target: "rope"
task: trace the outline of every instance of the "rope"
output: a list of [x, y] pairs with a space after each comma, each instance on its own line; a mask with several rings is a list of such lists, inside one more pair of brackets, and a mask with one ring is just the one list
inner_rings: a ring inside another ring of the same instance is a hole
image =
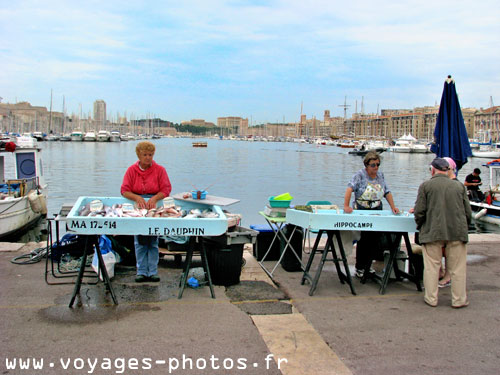
[[21, 265], [28, 264], [33, 264], [39, 262], [44, 258], [47, 256], [47, 248], [45, 247], [41, 247], [30, 251], [32, 252], [13, 258], [10, 263]]

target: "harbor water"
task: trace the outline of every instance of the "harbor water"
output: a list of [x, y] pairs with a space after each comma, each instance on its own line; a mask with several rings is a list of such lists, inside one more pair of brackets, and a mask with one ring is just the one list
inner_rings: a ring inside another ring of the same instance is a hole
[[[265, 219], [257, 213], [263, 210], [270, 196], [289, 192], [294, 198], [291, 205], [305, 204], [308, 200], [328, 200], [342, 208], [345, 190], [353, 174], [363, 167], [362, 157], [348, 154], [348, 149], [332, 146], [301, 143], [279, 142], [256, 142], [229, 140], [205, 139], [208, 147], [192, 147], [193, 139], [185, 138], [162, 138], [151, 140], [156, 146], [155, 161], [165, 167], [172, 183], [174, 193], [188, 192], [194, 189], [207, 190], [210, 195], [240, 199], [239, 203], [226, 207], [229, 212], [242, 214], [242, 225], [265, 224]], [[48, 185], [48, 218], [58, 213], [64, 204], [72, 204], [81, 196], [120, 196], [120, 186], [126, 169], [137, 160], [135, 147], [139, 140], [114, 143], [86, 142], [40, 142], [44, 167], [45, 178]], [[384, 152], [381, 156], [381, 170], [394, 197], [396, 205], [401, 211], [408, 211], [414, 204], [419, 184], [430, 177], [429, 165], [435, 154], [411, 154]], [[482, 166], [488, 159], [471, 158], [458, 174], [458, 178], [461, 182], [476, 166], [482, 169], [483, 187], [488, 185], [487, 168]], [[480, 223], [475, 223], [470, 232], [500, 232], [498, 226]]]

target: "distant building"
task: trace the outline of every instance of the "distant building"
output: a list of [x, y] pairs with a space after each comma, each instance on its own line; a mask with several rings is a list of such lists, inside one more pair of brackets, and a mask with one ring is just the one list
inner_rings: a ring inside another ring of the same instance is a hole
[[41, 131], [45, 133], [62, 133], [64, 121], [64, 114], [61, 112], [49, 112], [46, 107], [34, 106], [27, 102], [19, 102], [14, 104], [6, 103], [0, 103], [0, 130], [3, 132], [13, 132], [22, 133], [26, 132], [31, 133], [35, 131]]
[[93, 109], [93, 115], [94, 125], [96, 126], [96, 130], [105, 129], [106, 127], [106, 104], [104, 100], [97, 100], [94, 102]]
[[246, 136], [248, 133], [248, 118], [244, 119], [240, 117], [217, 117], [217, 126], [224, 129], [228, 129], [232, 134], [236, 134]]
[[485, 109], [475, 110], [474, 119], [475, 136], [480, 137], [487, 138], [482, 140], [489, 141], [489, 137], [494, 141], [498, 142], [500, 139], [499, 129], [500, 127], [500, 106], [495, 106]]
[[204, 127], [215, 127], [215, 124], [211, 122], [208, 122], [203, 119], [194, 119], [187, 121], [183, 121], [182, 120], [181, 125], [188, 125]]

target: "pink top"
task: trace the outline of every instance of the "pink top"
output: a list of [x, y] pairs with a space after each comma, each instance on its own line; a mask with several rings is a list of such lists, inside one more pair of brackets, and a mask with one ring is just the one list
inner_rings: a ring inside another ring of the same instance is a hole
[[146, 170], [142, 170], [139, 166], [139, 161], [130, 166], [125, 173], [121, 187], [121, 194], [128, 191], [140, 195], [154, 195], [162, 191], [167, 198], [172, 190], [172, 188], [166, 169], [153, 161], [151, 167]]

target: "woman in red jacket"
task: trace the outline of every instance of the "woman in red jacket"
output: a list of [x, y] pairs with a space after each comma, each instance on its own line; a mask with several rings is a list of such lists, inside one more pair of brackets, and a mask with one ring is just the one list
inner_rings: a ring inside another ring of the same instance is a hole
[[[156, 163], [153, 159], [155, 151], [155, 147], [153, 143], [146, 141], [137, 143], [136, 152], [139, 160], [128, 168], [125, 174], [121, 188], [121, 193], [123, 197], [136, 202], [136, 207], [148, 209], [155, 208], [158, 202], [169, 195], [172, 189], [168, 175], [165, 168]], [[137, 263], [137, 275], [135, 279], [136, 282], [143, 282], [148, 281], [159, 282], [158, 269], [159, 256], [158, 237], [154, 236], [134, 236], [135, 251]]]

